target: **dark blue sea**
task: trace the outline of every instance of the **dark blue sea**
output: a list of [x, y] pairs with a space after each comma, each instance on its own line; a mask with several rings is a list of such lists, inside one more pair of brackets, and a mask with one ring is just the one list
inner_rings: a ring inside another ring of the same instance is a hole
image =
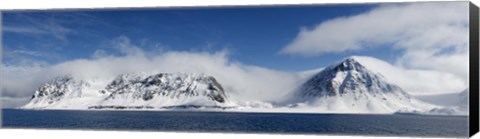
[[165, 131], [188, 132], [224, 132], [247, 133], [269, 133], [292, 134], [314, 134], [357, 135], [406, 136], [447, 137], [467, 137], [468, 133], [468, 117], [464, 116], [434, 116], [412, 115], [360, 115], [338, 114], [296, 114], [274, 113], [245, 113], [223, 112], [201, 112], [173, 111], [162, 112], [154, 111], [100, 111], [28, 110], [3, 109], [2, 114], [4, 128], [31, 128], [54, 129], [117, 130]]

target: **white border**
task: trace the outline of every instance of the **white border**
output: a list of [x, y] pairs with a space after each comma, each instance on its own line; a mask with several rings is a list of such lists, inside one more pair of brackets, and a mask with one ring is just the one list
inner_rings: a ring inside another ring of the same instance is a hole
[[[0, 9], [6, 10], [19, 9], [59, 9], [72, 8], [76, 9], [107, 8], [115, 8], [138, 7], [171, 7], [208, 6], [247, 5], [269, 5], [276, 4], [274, 5], [295, 4], [328, 4], [351, 3], [360, 3], [383, 2], [407, 2], [426, 1], [424, 0], [347, 0], [280, 0], [227, 0], [229, 1], [221, 0], [165, 0], [161, 1], [149, 0], [0, 0]], [[448, 0], [434, 0], [437, 1], [450, 1]]]
[[[302, 135], [268, 134], [251, 134], [221, 133], [189, 133], [181, 132], [183, 133], [167, 132], [145, 132], [113, 131], [91, 131], [69, 130], [56, 130], [34, 129], [0, 129], [0, 136], [2, 137], [18, 139], [28, 138], [33, 139], [41, 139], [45, 138], [52, 139], [109, 139], [113, 138], [118, 139], [159, 139], [164, 138], [168, 139], [172, 138], [177, 139], [182, 139], [186, 138], [195, 139], [251, 139], [259, 138], [264, 139], [319, 139], [325, 138], [332, 139], [386, 139], [400, 139], [400, 137], [392, 137], [350, 136], [328, 135], [330, 136], [322, 135]], [[406, 137], [412, 139], [421, 139], [423, 138], [418, 138]]]

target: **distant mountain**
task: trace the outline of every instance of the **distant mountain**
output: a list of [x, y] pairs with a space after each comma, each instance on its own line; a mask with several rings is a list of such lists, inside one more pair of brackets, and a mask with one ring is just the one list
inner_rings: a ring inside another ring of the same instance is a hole
[[458, 99], [456, 100], [456, 104], [457, 105], [444, 107], [434, 108], [428, 111], [422, 113], [424, 114], [443, 115], [469, 115], [469, 89], [467, 89], [459, 93], [458, 93], [456, 97], [450, 98], [453, 99]]
[[200, 74], [175, 74], [161, 73], [157, 74], [136, 73], [124, 74], [118, 76], [100, 90], [90, 87], [97, 81], [77, 81], [71, 76], [64, 76], [56, 78], [37, 89], [29, 102], [21, 108], [34, 109], [68, 109], [72, 108], [85, 109], [105, 109], [148, 108], [165, 108], [188, 107], [219, 107], [228, 102], [227, 96], [222, 87], [213, 77]]
[[297, 89], [295, 99], [298, 102], [316, 106], [320, 111], [339, 112], [350, 112], [373, 113], [392, 113], [402, 109], [405, 110], [425, 110], [434, 106], [416, 100], [409, 95], [398, 86], [386, 80], [381, 74], [372, 72], [356, 60], [355, 57], [349, 57], [338, 63], [328, 67], [321, 71], [310, 79]]
[[466, 89], [460, 93], [458, 94], [459, 98], [458, 103], [457, 101], [458, 106], [464, 106], [468, 107], [469, 103], [469, 88]]

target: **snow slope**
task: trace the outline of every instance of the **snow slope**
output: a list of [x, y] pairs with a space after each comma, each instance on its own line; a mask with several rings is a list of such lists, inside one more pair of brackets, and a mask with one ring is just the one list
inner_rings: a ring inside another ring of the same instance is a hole
[[[314, 113], [372, 113], [379, 114], [410, 113], [444, 115], [468, 115], [468, 94], [468, 90], [457, 97], [463, 99], [452, 106], [426, 103], [411, 96], [409, 91], [404, 90], [404, 86], [415, 91], [414, 85], [410, 81], [414, 83], [421, 82], [427, 82], [429, 77], [439, 77], [430, 80], [441, 80], [437, 87], [444, 89], [456, 90], [462, 83], [457, 81], [455, 77], [445, 74], [425, 71], [426, 75], [416, 70], [404, 70], [377, 59], [369, 57], [353, 56], [328, 67], [297, 73], [283, 73], [274, 74], [279, 76], [259, 76], [255, 78], [276, 77], [262, 80], [270, 83], [261, 83], [255, 80], [231, 80], [224, 86], [212, 76], [202, 74], [162, 73], [131, 73], [119, 75], [112, 79], [90, 78], [79, 80], [71, 76], [63, 76], [56, 78], [37, 89], [29, 102], [20, 108], [29, 109], [139, 109], [162, 110], [174, 108], [183, 109], [187, 108], [234, 111], [255, 112], [291, 112]], [[418, 83], [418, 88], [434, 91], [438, 90], [430, 85]], [[238, 81], [254, 83], [258, 85], [236, 86]], [[271, 93], [270, 99], [256, 99], [251, 97], [264, 96]], [[296, 80], [281, 81], [282, 77]], [[452, 83], [452, 86], [444, 85], [446, 83]], [[282, 86], [273, 82], [281, 82]], [[224, 80], [228, 75], [222, 75]]]
[[[76, 103], [74, 102], [78, 100], [89, 102], [92, 100], [85, 100], [85, 89], [91, 85], [87, 82], [81, 81], [75, 81], [72, 76], [67, 75], [65, 76], [58, 77], [49, 82], [48, 82], [36, 90], [30, 101], [25, 105], [21, 108], [35, 109], [54, 108], [61, 108], [61, 107], [65, 108], [72, 103]], [[98, 96], [94, 96], [93, 99], [98, 99]]]
[[341, 62], [326, 68], [304, 83], [295, 93], [295, 95], [291, 101], [299, 103], [291, 106], [294, 107], [312, 107], [318, 111], [336, 113], [393, 113], [399, 110], [416, 111], [425, 111], [434, 108], [435, 105], [424, 103], [413, 98], [404, 91], [398, 86], [386, 80], [381, 74], [372, 72], [360, 63], [358, 62], [356, 57], [349, 57]]
[[100, 80], [80, 81], [75, 80], [72, 76], [65, 76], [59, 77], [47, 83], [35, 91], [35, 93], [30, 101], [25, 105], [20, 108], [26, 109], [123, 109], [130, 108], [135, 109], [140, 108], [155, 108], [194, 107], [226, 107], [230, 104], [227, 97], [221, 85], [213, 77], [200, 74], [171, 74], [161, 73], [157, 74], [141, 73], [132, 73], [128, 74], [123, 74], [108, 83]]

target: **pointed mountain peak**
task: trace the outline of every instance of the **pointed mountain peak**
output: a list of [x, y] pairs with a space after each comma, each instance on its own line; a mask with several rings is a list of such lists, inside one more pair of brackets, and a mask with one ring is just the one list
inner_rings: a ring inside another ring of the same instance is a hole
[[68, 82], [73, 80], [75, 78], [70, 74], [65, 74], [67, 75], [59, 76], [54, 78], [50, 81], [51, 83], [60, 82]]
[[351, 56], [346, 58], [341, 62], [344, 63], [355, 64], [359, 64], [359, 63], [356, 57], [355, 56]]
[[352, 56], [344, 59], [340, 62], [329, 67], [323, 70], [314, 76], [302, 85], [299, 92], [301, 92], [303, 97], [318, 96], [336, 96], [346, 94], [363, 94], [365, 93], [373, 95], [391, 93], [400, 94], [404, 95], [404, 91], [396, 85], [387, 81], [381, 74], [373, 72], [368, 69], [360, 63], [356, 56]]
[[356, 58], [356, 56], [353, 56], [346, 58], [342, 61], [337, 64], [334, 65], [329, 68], [332, 69], [336, 71], [350, 71], [354, 70], [357, 71], [361, 71], [365, 70], [365, 67], [361, 64], [360, 63]]

